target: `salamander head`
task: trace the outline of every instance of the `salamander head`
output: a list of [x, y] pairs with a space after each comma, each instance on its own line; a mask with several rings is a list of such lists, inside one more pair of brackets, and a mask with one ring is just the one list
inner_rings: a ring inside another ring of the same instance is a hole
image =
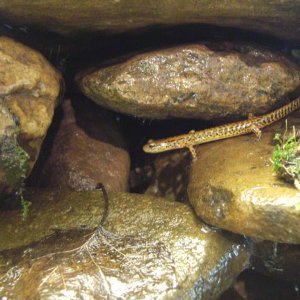
[[173, 149], [167, 146], [169, 146], [168, 143], [166, 143], [162, 141], [157, 141], [149, 140], [143, 147], [143, 151], [147, 153], [158, 153], [166, 151]]

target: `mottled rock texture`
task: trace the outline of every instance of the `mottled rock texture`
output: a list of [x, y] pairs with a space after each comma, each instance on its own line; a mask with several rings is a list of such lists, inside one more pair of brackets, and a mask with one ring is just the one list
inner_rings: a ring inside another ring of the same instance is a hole
[[138, 28], [142, 28], [151, 25], [163, 25], [197, 23], [234, 27], [262, 32], [289, 39], [299, 40], [299, 24], [300, 5], [299, 1], [287, 0], [259, 0], [233, 1], [201, 0], [197, 1], [165, 0], [160, 1], [150, 0], [146, 2], [137, 0], [94, 0], [82, 2], [75, 0], [70, 0], [63, 3], [59, 0], [41, 1], [2, 0], [0, 4], [0, 15], [1, 19], [20, 24], [28, 23], [46, 27], [53, 31], [68, 33], [75, 33], [81, 31], [121, 31]]
[[128, 182], [130, 162], [129, 155], [126, 149], [126, 144], [120, 131], [113, 119], [93, 103], [81, 101], [80, 106], [77, 112], [74, 111], [70, 100], [65, 100], [62, 105], [64, 114], [63, 119], [51, 145], [44, 149], [49, 155], [45, 161], [35, 170], [31, 180], [31, 185], [46, 187], [51, 187], [61, 189], [69, 188], [75, 190], [93, 190], [99, 181], [101, 182], [109, 192], [128, 191]]
[[0, 239], [0, 296], [16, 299], [22, 294], [23, 299], [37, 298], [50, 299], [63, 297], [100, 299], [105, 298], [148, 299], [214, 299], [232, 284], [233, 280], [248, 264], [248, 253], [243, 242], [239, 241], [233, 236], [226, 236], [209, 228], [198, 220], [189, 206], [159, 198], [134, 194], [110, 194], [108, 218], [104, 224], [105, 230], [96, 231], [92, 236], [86, 231], [95, 229], [103, 212], [103, 200], [101, 192], [72, 192], [62, 193], [37, 190], [26, 194], [26, 198], [33, 202], [29, 218], [24, 224], [15, 211], [1, 212], [0, 223], [1, 234]]
[[[17, 184], [28, 175], [38, 156], [41, 144], [52, 120], [53, 112], [59, 96], [61, 78], [59, 73], [37, 52], [11, 39], [4, 37], [0, 37], [0, 90], [1, 112], [0, 119], [1, 129], [0, 144], [1, 148], [0, 163], [0, 195], [6, 194], [12, 191]], [[10, 118], [12, 125], [6, 122]]]
[[188, 45], [140, 54], [129, 59], [125, 62], [78, 75], [78, 82], [82, 91], [90, 98], [101, 105], [116, 111], [140, 117], [161, 119], [170, 117], [193, 118], [198, 118], [206, 120], [228, 117], [237, 117], [246, 116], [250, 113], [259, 114], [268, 111], [276, 104], [287, 100], [287, 96], [300, 86], [300, 71], [298, 66], [281, 55], [257, 46], [225, 43], [209, 44]]
[[[274, 174], [271, 161], [274, 145], [273, 139], [276, 132], [284, 133], [286, 125], [285, 120], [281, 120], [262, 130], [262, 136], [259, 140], [252, 134], [202, 145], [196, 148], [198, 159], [192, 164], [188, 189], [189, 199], [198, 216], [208, 223], [234, 232], [264, 240], [268, 240], [286, 243], [300, 243], [300, 195], [298, 190], [292, 185], [281, 180]], [[294, 125], [298, 128], [300, 124], [299, 112], [287, 118], [289, 128]]]

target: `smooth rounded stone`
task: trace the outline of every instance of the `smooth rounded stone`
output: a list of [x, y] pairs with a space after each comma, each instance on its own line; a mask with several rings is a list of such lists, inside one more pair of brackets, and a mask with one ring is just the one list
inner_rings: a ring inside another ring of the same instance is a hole
[[300, 7], [299, 1], [289, 0], [252, 0], [236, 1], [200, 0], [196, 2], [192, 0], [183, 1], [179, 0], [165, 1], [150, 0], [146, 2], [137, 0], [90, 0], [83, 3], [73, 0], [63, 3], [59, 0], [26, 2], [18, 0], [1, 0], [0, 5], [0, 19], [19, 24], [33, 24], [46, 27], [52, 31], [75, 34], [84, 31], [122, 31], [156, 25], [186, 24], [195, 23], [209, 24], [234, 27], [271, 34], [285, 38], [299, 40], [299, 33], [298, 29], [300, 25], [299, 19]]
[[39, 53], [11, 39], [4, 37], [0, 37], [0, 99], [1, 103], [0, 124], [0, 196], [10, 192], [28, 175], [38, 156], [41, 144], [53, 117], [54, 108], [57, 102], [60, 90], [61, 76]]
[[[271, 159], [275, 144], [273, 140], [275, 133], [284, 133], [286, 129], [286, 120], [281, 120], [262, 130], [262, 137], [258, 141], [254, 134], [242, 136], [202, 145], [196, 148], [198, 158], [191, 168], [188, 190], [189, 199], [198, 216], [208, 223], [233, 232], [260, 239], [284, 243], [300, 243], [300, 195], [298, 190], [292, 185], [278, 178], [273, 171]], [[299, 111], [286, 119], [289, 127], [293, 126], [300, 127]]]
[[109, 195], [109, 213], [104, 225], [104, 229], [96, 231], [92, 237], [87, 231], [96, 228], [103, 213], [103, 200], [101, 191], [77, 192], [65, 192], [34, 190], [24, 196], [33, 203], [28, 220], [24, 224], [17, 211], [0, 212], [0, 262], [0, 296], [16, 299], [22, 295], [29, 295], [44, 299], [62, 299], [94, 297], [98, 299], [107, 297], [123, 299], [214, 299], [230, 286], [238, 274], [248, 266], [249, 255], [245, 243], [235, 236], [226, 235], [209, 228], [198, 220], [188, 205], [155, 197], [135, 194], [119, 193]]
[[252, 265], [256, 271], [266, 275], [276, 277], [281, 279], [290, 281], [298, 285], [300, 284], [300, 245], [296, 245], [277, 243], [266, 241], [262, 242], [258, 242], [253, 245], [253, 253], [251, 259]]
[[67, 100], [62, 103], [64, 116], [59, 128], [54, 137], [51, 150], [47, 149], [50, 153], [45, 162], [40, 164], [30, 180], [32, 186], [49, 187], [62, 189], [69, 188], [75, 190], [93, 190], [100, 181], [109, 192], [127, 191], [130, 164], [130, 160], [125, 141], [114, 121], [93, 103], [84, 103], [79, 107], [79, 111], [75, 112], [70, 100]]
[[250, 113], [260, 114], [269, 110], [277, 103], [286, 101], [285, 96], [300, 87], [300, 70], [298, 66], [290, 61], [282, 55], [257, 46], [243, 44], [217, 43], [219, 44], [208, 43], [206, 44], [194, 44], [160, 50], [141, 54], [133, 57], [122, 63], [82, 73], [77, 76], [77, 82], [85, 95], [104, 107], [120, 112], [140, 117], [161, 119], [170, 117], [197, 118], [208, 120], [227, 117], [237, 117], [246, 116]]

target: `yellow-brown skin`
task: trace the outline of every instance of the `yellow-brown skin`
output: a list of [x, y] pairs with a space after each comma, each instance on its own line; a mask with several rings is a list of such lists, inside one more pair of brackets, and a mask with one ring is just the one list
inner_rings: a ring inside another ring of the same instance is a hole
[[250, 118], [248, 120], [231, 123], [216, 127], [190, 133], [167, 138], [158, 140], [149, 140], [147, 144], [144, 145], [143, 150], [147, 153], [158, 153], [171, 150], [183, 148], [189, 148], [194, 158], [196, 158], [196, 154], [193, 146], [196, 145], [232, 137], [247, 134], [253, 132], [260, 138], [261, 133], [260, 129], [265, 127], [283, 118], [290, 113], [300, 108], [300, 97], [272, 112], [258, 117]]

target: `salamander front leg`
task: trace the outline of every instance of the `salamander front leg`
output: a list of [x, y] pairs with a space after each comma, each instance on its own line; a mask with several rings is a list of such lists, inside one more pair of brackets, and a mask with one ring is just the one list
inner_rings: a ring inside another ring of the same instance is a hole
[[249, 113], [248, 116], [248, 120], [254, 119], [255, 117], [256, 116], [252, 113]]
[[260, 140], [261, 136], [261, 131], [257, 126], [253, 125], [251, 127], [252, 132], [257, 136], [258, 140]]
[[189, 149], [189, 150], [192, 156], [194, 161], [198, 160], [197, 159], [197, 157], [195, 149], [192, 145], [186, 147]]

